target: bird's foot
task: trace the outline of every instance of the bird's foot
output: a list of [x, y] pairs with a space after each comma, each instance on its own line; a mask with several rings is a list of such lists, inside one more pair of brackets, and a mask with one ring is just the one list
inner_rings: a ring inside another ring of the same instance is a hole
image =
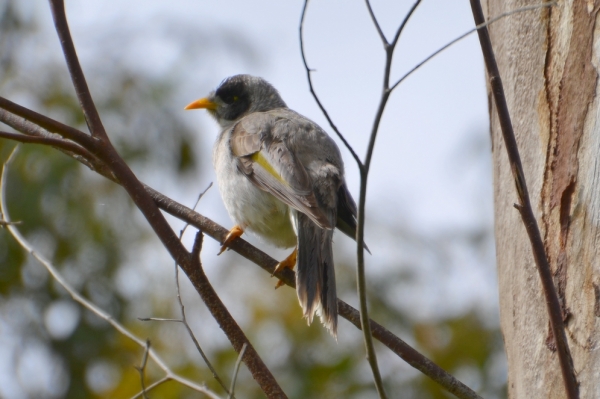
[[[293, 270], [296, 264], [297, 256], [297, 248], [295, 248], [291, 254], [278, 264], [275, 268], [271, 277], [277, 272], [285, 268], [289, 268], [289, 269]], [[285, 283], [281, 280], [279, 280], [276, 285], [275, 288], [276, 289], [284, 285]]]
[[244, 231], [239, 225], [235, 225], [228, 233], [226, 237], [221, 246], [221, 248], [218, 254], [218, 255], [222, 254], [225, 250], [227, 250], [230, 243], [235, 239], [241, 236], [244, 232]]

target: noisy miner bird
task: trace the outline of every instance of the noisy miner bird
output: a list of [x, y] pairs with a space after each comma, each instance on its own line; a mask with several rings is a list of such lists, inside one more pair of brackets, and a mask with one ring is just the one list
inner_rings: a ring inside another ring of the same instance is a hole
[[310, 325], [316, 312], [334, 337], [337, 333], [337, 300], [332, 245], [333, 231], [335, 227], [354, 239], [356, 228], [356, 205], [345, 184], [343, 162], [337, 145], [316, 123], [288, 108], [276, 89], [262, 78], [246, 75], [236, 75], [226, 79], [209, 96], [190, 103], [185, 109], [207, 109], [221, 127], [213, 152], [213, 160], [219, 188], [228, 213], [236, 224], [230, 231], [222, 245], [221, 252], [236, 238], [249, 230], [275, 246], [285, 248], [296, 247], [290, 255], [276, 267], [293, 267], [297, 263], [296, 285], [298, 297], [305, 317]]

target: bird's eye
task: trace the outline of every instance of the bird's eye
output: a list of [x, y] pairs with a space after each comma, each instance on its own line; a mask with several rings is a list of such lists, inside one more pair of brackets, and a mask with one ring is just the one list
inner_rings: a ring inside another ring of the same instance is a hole
[[237, 96], [233, 96], [233, 102], [235, 102], [239, 100], [239, 97]]

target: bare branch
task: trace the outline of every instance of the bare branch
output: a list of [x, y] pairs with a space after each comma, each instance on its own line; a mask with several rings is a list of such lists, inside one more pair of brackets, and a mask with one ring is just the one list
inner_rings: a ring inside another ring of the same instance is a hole
[[[49, 273], [56, 281], [71, 297], [75, 301], [108, 323], [116, 330], [142, 347], [146, 347], [146, 342], [137, 337], [110, 315], [97, 306], [80, 295], [63, 277], [49, 260], [35, 250], [27, 240], [23, 237], [15, 226], [11, 225], [5, 201], [6, 179], [7, 166], [11, 160], [15, 152], [14, 151], [3, 165], [0, 175], [0, 213], [8, 223], [7, 229], [22, 248], [44, 266]], [[203, 393], [212, 398], [218, 399], [217, 395], [213, 393], [205, 387], [197, 384], [173, 372], [164, 362], [153, 349], [149, 348], [148, 355], [165, 373], [167, 379], [176, 381], [197, 391]]]
[[342, 134], [332, 120], [324, 106], [323, 106], [314, 89], [311, 75], [312, 71], [309, 67], [306, 60], [304, 48], [303, 31], [305, 16], [308, 4], [308, 0], [305, 0], [303, 9], [299, 28], [300, 46], [301, 54], [303, 62], [307, 75], [307, 79], [309, 84], [309, 88], [312, 95], [331, 127], [349, 151], [358, 165], [359, 169], [362, 169], [363, 165], [360, 159], [349, 143]]
[[[201, 347], [190, 326], [187, 321], [184, 304], [181, 295], [179, 279], [179, 267], [176, 263], [174, 266], [175, 274], [176, 294], [180, 306], [181, 318], [179, 321], [183, 323], [189, 335], [205, 363], [211, 372], [216, 381], [218, 382], [227, 394], [231, 395], [230, 391], [227, 388], [222, 380], [219, 376]], [[191, 256], [199, 258], [202, 245], [202, 235], [197, 235], [196, 238]], [[194, 206], [194, 210], [196, 208], [204, 194], [213, 186], [211, 182], [208, 187], [204, 191], [200, 193]], [[179, 238], [181, 239], [185, 231], [190, 224], [188, 222], [181, 231]]]
[[403, 21], [400, 25], [391, 44], [392, 47], [395, 47], [408, 21], [411, 17], [419, 5], [421, 1], [422, 0], [417, 0], [406, 15]]
[[556, 1], [549, 2], [523, 7], [503, 13], [487, 21], [478, 25], [474, 28], [457, 37], [436, 51], [420, 62], [399, 79], [390, 89], [392, 91], [409, 76], [430, 60], [454, 44], [468, 36], [472, 33], [508, 16], [518, 13], [537, 9], [545, 7], [551, 7], [557, 5]]
[[87, 148], [93, 145], [93, 140], [90, 136], [74, 128], [47, 117], [10, 101], [0, 96], [0, 108], [9, 112], [4, 114], [0, 113], [0, 121], [25, 134], [31, 134], [35, 135], [33, 132], [29, 133], [18, 128], [14, 124], [24, 127], [21, 118], [31, 122], [41, 127], [49, 132], [59, 134], [65, 138], [73, 141]]
[[[364, 166], [360, 171], [360, 190], [358, 208], [356, 239], [357, 245], [357, 289], [360, 307], [360, 322], [369, 363], [372, 371], [375, 384], [380, 398], [387, 398], [376, 357], [368, 312], [365, 271], [364, 248], [364, 235], [366, 203], [366, 191], [369, 171], [377, 135], [382, 116], [391, 92], [389, 88], [389, 80], [394, 51], [398, 41], [399, 36], [421, 1], [417, 0], [402, 22], [392, 43], [388, 45], [382, 33], [381, 34], [385, 44], [386, 59], [383, 77], [383, 86], [379, 104], [374, 120], [365, 157]], [[380, 30], [379, 24], [367, 0], [367, 5], [373, 21], [378, 30]]]
[[158, 380], [150, 385], [144, 390], [141, 391], [132, 397], [131, 399], [136, 399], [140, 397], [141, 396], [145, 396], [146, 393], [159, 386], [166, 382], [171, 381], [171, 377], [163, 377], [162, 379]]
[[13, 225], [18, 225], [22, 223], [23, 222], [19, 221], [9, 222], [4, 220], [0, 220], [0, 227], [3, 227]]
[[389, 42], [387, 40], [373, 11], [369, 0], [365, 0], [368, 10], [369, 13], [373, 23], [375, 26], [378, 33], [383, 44], [385, 49], [389, 46]]
[[[262, 361], [256, 354], [255, 350], [231, 316], [228, 310], [219, 298], [204, 272], [199, 254], [202, 246], [203, 236], [202, 230], [197, 232], [192, 252], [192, 273], [188, 275], [206, 305], [213, 316], [220, 324], [220, 326], [225, 332], [237, 353], [240, 353], [245, 343], [247, 346], [246, 354], [242, 358], [248, 367], [256, 367], [253, 363], [257, 361]], [[280, 389], [278, 385], [270, 387], [269, 386], [261, 387], [268, 397], [274, 397], [283, 398], [288, 397]], [[221, 324], [223, 319], [228, 319], [228, 324]]]
[[145, 385], [145, 369], [147, 364], [148, 356], [148, 352], [150, 348], [150, 341], [148, 338], [146, 341], [146, 345], [142, 359], [141, 366], [136, 368], [138, 371], [140, 375], [140, 382], [141, 382], [143, 398], [148, 399], [147, 393]]
[[70, 33], [66, 17], [64, 4], [64, 0], [50, 0], [50, 5], [56, 30], [58, 35], [73, 84], [88, 127], [93, 137], [97, 137], [108, 140], [108, 137], [102, 123], [98, 112], [92, 99], [83, 71], [79, 62], [73, 42]]
[[[182, 317], [181, 319], [163, 318], [156, 318], [152, 317], [148, 318], [137, 318], [142, 321], [178, 322], [183, 324], [201, 356], [215, 379], [229, 395], [229, 391], [219, 376], [201, 347], [199, 343], [187, 321], [184, 304], [181, 295], [179, 279], [179, 265], [174, 264], [175, 275], [176, 295], [179, 303]], [[213, 186], [211, 182], [204, 191], [200, 193], [194, 206], [195, 209], [206, 192]], [[181, 239], [185, 231], [190, 224], [186, 223], [185, 227], [180, 231], [179, 239]], [[191, 256], [195, 256], [193, 252]], [[195, 255], [199, 256], [199, 253]]]
[[234, 396], [235, 386], [238, 374], [242, 359], [245, 353], [247, 346], [248, 345], [244, 344], [241, 351], [240, 352], [237, 360], [234, 367], [234, 372], [232, 377], [231, 386], [230, 386], [228, 399], [230, 399], [234, 398]]
[[[487, 27], [478, 30], [479, 39], [489, 78], [495, 105], [518, 196], [519, 200], [518, 210], [522, 219], [530, 240], [535, 261], [541, 280], [552, 330], [556, 346], [564, 384], [568, 399], [575, 399], [579, 397], [578, 385], [566, 336], [560, 303], [553, 280], [552, 273], [543, 242], [530, 200], [520, 156], [498, 67]], [[470, 0], [471, 6], [476, 25], [484, 23], [485, 19], [479, 0]]]
[[[83, 147], [90, 143], [90, 137], [84, 133], [68, 126], [27, 109], [0, 97], [0, 121], [25, 135], [43, 138], [60, 139], [62, 136], [71, 142], [75, 142], [83, 145], [75, 153], [69, 149], [61, 148], [61, 146], [55, 147], [61, 151], [87, 166], [91, 170], [96, 172], [117, 183], [116, 178], [105, 164]], [[15, 137], [7, 136], [4, 138], [14, 139], [18, 141], [25, 142]]]
[[36, 144], [42, 144], [47, 145], [64, 150], [83, 157], [91, 156], [91, 154], [80, 146], [72, 142], [63, 139], [29, 136], [2, 131], [0, 131], [0, 138], [3, 138], [23, 143]]

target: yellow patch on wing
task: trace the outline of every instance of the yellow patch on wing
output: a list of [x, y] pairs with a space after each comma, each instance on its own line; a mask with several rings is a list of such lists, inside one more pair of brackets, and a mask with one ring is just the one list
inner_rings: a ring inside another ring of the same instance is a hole
[[288, 184], [269, 162], [260, 151], [251, 155], [250, 157], [252, 161], [258, 164], [264, 168], [268, 173], [284, 184], [288, 185]]

